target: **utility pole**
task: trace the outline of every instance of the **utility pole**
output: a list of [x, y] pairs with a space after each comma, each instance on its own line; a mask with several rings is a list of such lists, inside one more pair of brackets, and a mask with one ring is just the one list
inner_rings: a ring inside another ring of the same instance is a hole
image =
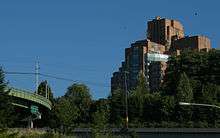
[[128, 130], [128, 97], [127, 84], [127, 80], [126, 73], [129, 73], [126, 71], [124, 71], [124, 77], [125, 91], [125, 100], [126, 114], [125, 113], [126, 117], [125, 120], [126, 118], [126, 123], [125, 121], [126, 124], [125, 125]]
[[38, 92], [39, 78], [39, 61], [36, 61], [35, 67], [35, 71], [36, 83], [36, 95]]
[[47, 95], [48, 91], [47, 81], [46, 80], [46, 84], [45, 88], [46, 86], [45, 91], [45, 95], [46, 93], [45, 97], [47, 98], [48, 94]]
[[47, 84], [47, 96], [48, 100], [50, 96], [50, 86], [49, 88]]

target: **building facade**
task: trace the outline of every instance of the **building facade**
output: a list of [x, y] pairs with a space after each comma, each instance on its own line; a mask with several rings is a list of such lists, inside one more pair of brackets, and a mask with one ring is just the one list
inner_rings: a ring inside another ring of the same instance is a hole
[[189, 37], [186, 37], [173, 41], [172, 46], [170, 51], [172, 51], [174, 53], [181, 54], [179, 53], [185, 49], [190, 49], [199, 51], [203, 50], [205, 51], [209, 51], [211, 48], [211, 44], [210, 39], [204, 36], [193, 36]]
[[151, 42], [152, 41], [145, 39], [147, 40], [141, 40], [131, 44], [131, 47], [125, 49], [125, 61], [119, 69], [119, 71], [113, 73], [113, 77], [111, 79], [111, 89], [112, 91], [118, 89], [116, 88], [123, 89], [125, 88], [125, 79], [126, 77], [127, 88], [129, 89], [133, 89], [136, 87], [139, 75], [143, 75], [151, 88], [155, 90], [157, 88], [158, 88], [163, 78], [160, 74], [164, 74], [165, 69], [163, 68], [166, 67], [162, 65], [167, 61], [168, 57], [168, 56], [163, 54], [165, 51], [165, 46], [162, 45], [157, 43]]
[[181, 51], [185, 49], [202, 50], [208, 51], [211, 47], [210, 41], [207, 37], [203, 36], [197, 36], [185, 37], [184, 32], [183, 25], [179, 21], [166, 19], [164, 18], [156, 17], [156, 18], [148, 22], [147, 38], [144, 40], [140, 40], [132, 43], [130, 47], [125, 49], [125, 60], [122, 64], [118, 71], [113, 73], [111, 80], [111, 91], [118, 89], [125, 89], [125, 82], [129, 90], [134, 89], [137, 85], [139, 74], [144, 76], [151, 91], [155, 91], [159, 89], [164, 77], [167, 66], [166, 62], [167, 62], [170, 54], [180, 54]]
[[147, 37], [150, 41], [166, 46], [166, 50], [169, 50], [171, 43], [173, 39], [179, 39], [184, 37], [184, 30], [183, 26], [179, 21], [166, 19], [165, 18], [161, 19], [160, 17], [157, 17], [151, 21], [148, 22]]

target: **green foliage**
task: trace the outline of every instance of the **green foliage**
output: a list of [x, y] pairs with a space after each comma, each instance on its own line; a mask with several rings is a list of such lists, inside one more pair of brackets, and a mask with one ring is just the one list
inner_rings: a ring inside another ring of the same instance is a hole
[[[203, 52], [205, 51], [200, 52], [196, 51], [186, 50], [179, 56], [171, 56], [168, 62], [168, 67], [166, 71], [166, 74], [163, 85], [163, 95], [174, 95], [177, 103], [176, 103], [174, 116], [175, 120], [181, 121], [182, 127], [187, 126], [186, 122], [191, 120], [196, 122], [194, 123], [203, 126], [207, 126], [202, 124], [212, 124], [213, 127], [218, 119], [219, 113], [211, 108], [203, 107], [193, 107], [186, 106], [188, 107], [179, 106], [178, 103], [179, 101], [188, 102], [203, 103], [207, 103], [211, 104], [218, 105], [220, 93], [219, 95], [219, 85], [220, 85], [219, 81], [220, 63], [219, 65], [220, 57], [220, 50], [212, 50], [208, 52]], [[179, 78], [179, 81], [176, 79]], [[193, 126], [199, 126], [195, 125]]]
[[146, 77], [141, 73], [139, 73], [137, 86], [135, 90], [137, 95], [141, 96], [142, 95], [149, 93], [149, 89], [148, 86], [146, 79]]
[[193, 98], [193, 96], [192, 87], [191, 87], [189, 79], [185, 73], [183, 72], [180, 76], [179, 82], [178, 82], [176, 90], [177, 94], [176, 95], [176, 100], [179, 102], [192, 102]]
[[[52, 90], [51, 88], [47, 81], [45, 81], [47, 80], [43, 81], [39, 84], [38, 88], [38, 92], [37, 93], [42, 96], [49, 98], [50, 102], [51, 100], [52, 106], [52, 110], [49, 110], [45, 108], [40, 109], [41, 115], [42, 113], [42, 118], [40, 120], [36, 120], [35, 123], [37, 127], [45, 127], [45, 126], [53, 128], [59, 125], [58, 121], [59, 122], [55, 113], [55, 98], [54, 100]], [[47, 91], [47, 95], [46, 93]]]
[[[44, 81], [43, 81], [39, 84], [38, 88], [38, 92], [37, 93], [42, 96], [47, 97], [45, 96], [49, 97], [49, 99], [52, 103], [54, 99], [53, 98], [53, 94], [51, 88], [46, 80]], [[46, 93], [47, 90], [47, 95]]]
[[144, 97], [145, 100], [144, 101], [144, 108], [145, 110], [143, 115], [144, 119], [143, 117], [144, 122], [152, 121], [156, 122], [160, 122], [162, 118], [161, 117], [161, 95], [158, 93], [154, 93], [146, 95]]
[[[138, 77], [137, 87], [131, 91], [128, 92], [128, 105], [129, 127], [219, 127], [220, 117], [220, 110], [212, 108], [193, 106], [180, 106], [178, 102], [187, 102], [204, 103], [216, 105], [220, 105], [220, 54], [220, 50], [212, 50], [208, 52], [201, 52], [188, 50], [183, 52], [180, 56], [171, 56], [168, 62], [168, 66], [162, 87], [158, 92], [151, 93], [148, 88], [148, 85], [144, 76], [140, 74]], [[82, 84], [73, 84], [67, 88], [67, 91], [64, 96], [53, 100], [51, 89], [48, 85], [50, 95], [50, 100], [54, 102], [52, 110], [49, 113], [42, 111], [48, 118], [42, 119], [43, 125], [47, 125], [53, 128], [62, 128], [63, 125], [64, 132], [73, 132], [74, 127], [88, 127], [92, 128], [92, 136], [97, 137], [112, 137], [111, 131], [107, 128], [114, 127], [124, 127], [125, 121], [125, 91], [120, 89], [113, 91], [107, 99], [91, 100], [90, 91], [86, 85]], [[4, 80], [4, 75], [2, 70], [0, 70], [0, 117], [0, 127], [7, 127], [11, 125], [10, 123], [12, 110], [10, 100], [5, 92], [6, 84]], [[43, 96], [45, 95], [46, 81], [39, 84], [38, 93]], [[50, 137], [51, 134], [46, 134], [45, 137]]]
[[138, 81], [137, 86], [129, 95], [128, 99], [129, 115], [129, 120], [132, 122], [138, 122], [142, 120], [143, 118], [144, 106], [144, 102], [145, 98], [149, 95], [149, 90], [148, 85], [146, 79], [143, 75], [143, 74], [140, 73], [138, 77]]
[[176, 121], [174, 120], [173, 119], [175, 108], [175, 101], [174, 96], [162, 96], [161, 99], [160, 103], [161, 103], [160, 107], [161, 115], [161, 120], [168, 122], [171, 121]]
[[123, 122], [123, 118], [125, 118], [125, 94], [122, 90], [118, 89], [114, 91], [113, 91], [109, 97], [108, 100], [109, 98], [110, 106], [110, 117], [109, 122], [117, 126], [118, 127], [122, 127], [124, 125]]
[[4, 128], [9, 127], [13, 124], [14, 120], [16, 117], [15, 112], [14, 114], [14, 109], [11, 103], [11, 98], [12, 97], [8, 96], [8, 92], [10, 91], [6, 91], [6, 88], [7, 84], [4, 79], [4, 74], [2, 68], [0, 68], [0, 128]]
[[177, 56], [172, 56], [170, 57], [168, 62], [168, 66], [164, 80], [163, 86], [163, 90], [164, 90], [166, 94], [170, 94], [171, 95], [176, 93], [176, 89], [177, 83], [176, 78], [180, 78], [179, 77], [184, 71], [189, 78], [190, 76], [190, 81], [194, 82], [195, 85], [193, 87], [195, 88], [194, 91], [195, 93], [195, 90], [199, 93], [200, 90], [201, 92], [201, 86], [198, 84], [203, 84], [210, 83], [218, 85], [220, 85], [220, 78], [219, 74], [220, 70], [220, 62], [219, 64], [220, 58], [220, 50], [215, 50], [213, 49], [208, 52], [200, 51], [202, 52], [188, 50], [184, 51], [181, 55]]
[[107, 99], [100, 99], [98, 100], [93, 102], [90, 109], [92, 120], [91, 123], [95, 126], [93, 127], [97, 127], [101, 129], [106, 128], [108, 123], [110, 110], [109, 107], [109, 103]]
[[10, 129], [6, 130], [0, 130], [0, 137], [3, 138], [63, 138], [63, 137], [67, 138], [69, 137], [61, 134], [50, 132], [48, 132], [36, 130], [20, 129], [21, 130], [17, 129], [19, 130], [13, 129]]
[[65, 95], [57, 99], [54, 106], [55, 110], [54, 108], [55, 115], [53, 116], [58, 118], [55, 120], [55, 123], [59, 123], [62, 127], [63, 126], [65, 131], [72, 131], [72, 130], [75, 126], [79, 126], [81, 124], [86, 124], [90, 122], [90, 118], [89, 111], [91, 103], [91, 97], [89, 91], [89, 90], [86, 85], [80, 84], [74, 84], [69, 87]]
[[95, 137], [106, 137], [110, 135], [109, 131], [108, 130], [109, 111], [109, 103], [107, 99], [100, 99], [98, 100], [93, 102], [90, 109], [92, 119], [91, 124], [92, 122], [92, 136]]
[[62, 125], [67, 126], [71, 126], [71, 125], [76, 123], [76, 119], [78, 118], [80, 113], [79, 114], [79, 109], [75, 106], [77, 105], [72, 104], [72, 103], [69, 99], [65, 98], [60, 98], [55, 106], [56, 112], [57, 117], [60, 119]]
[[216, 104], [220, 101], [218, 101], [218, 97], [220, 93], [220, 86], [213, 84], [207, 83], [209, 84], [203, 85], [202, 90], [203, 102], [206, 103], [212, 104]]
[[92, 101], [91, 98], [90, 92], [87, 86], [83, 84], [74, 84], [69, 87], [64, 97], [65, 98], [70, 101], [71, 104], [77, 107], [77, 108], [80, 112], [79, 111], [79, 116], [77, 118], [76, 123], [80, 124], [81, 123], [85, 123], [89, 122], [90, 118], [89, 113], [90, 106]]
[[98, 100], [93, 102], [90, 109], [91, 113], [92, 121], [91, 120], [92, 126], [92, 136], [95, 137], [111, 137], [111, 131], [108, 124], [110, 111], [109, 105], [109, 101], [106, 99], [100, 99]]

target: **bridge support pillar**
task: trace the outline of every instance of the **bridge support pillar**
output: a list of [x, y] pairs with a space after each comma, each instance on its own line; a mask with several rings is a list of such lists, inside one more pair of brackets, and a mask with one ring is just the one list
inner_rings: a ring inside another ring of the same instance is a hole
[[33, 128], [33, 119], [30, 115], [30, 118], [28, 120], [28, 128]]
[[30, 123], [30, 128], [33, 128], [33, 120], [31, 120]]

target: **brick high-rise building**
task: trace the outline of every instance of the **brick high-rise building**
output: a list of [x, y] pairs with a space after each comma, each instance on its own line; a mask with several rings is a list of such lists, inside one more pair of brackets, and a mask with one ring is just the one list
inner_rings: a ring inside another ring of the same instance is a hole
[[125, 71], [125, 62], [122, 62], [122, 65], [119, 69], [119, 71], [113, 73], [113, 75], [111, 79], [111, 91], [115, 90], [119, 88], [121, 89], [125, 89], [125, 85], [124, 80], [125, 82], [125, 75], [124, 77], [125, 73], [124, 75]]
[[151, 21], [148, 22], [147, 37], [150, 41], [158, 43], [163, 45], [166, 46], [166, 50], [169, 50], [171, 43], [173, 39], [179, 39], [184, 37], [184, 29], [182, 25], [179, 21], [166, 19], [164, 18], [157, 17]]
[[166, 62], [168, 59], [168, 54], [179, 54], [182, 50], [190, 48], [191, 49], [201, 51], [199, 50], [204, 50], [208, 51], [211, 47], [210, 41], [207, 37], [201, 36], [184, 37], [184, 30], [182, 24], [176, 20], [162, 19], [160, 17], [156, 17], [156, 18], [148, 22], [147, 39], [138, 41], [132, 43], [130, 48], [125, 48], [125, 60], [122, 64], [122, 67], [120, 67], [118, 72], [113, 73], [113, 77], [111, 79], [111, 91], [118, 89], [116, 88], [125, 89], [125, 72], [129, 72], [126, 75], [126, 80], [128, 89], [132, 89], [136, 87], [139, 74], [141, 74], [145, 77], [149, 87], [151, 91], [157, 90], [160, 86], [161, 82], [163, 82], [163, 78], [167, 66]]
[[[132, 43], [130, 48], [126, 48], [125, 51], [125, 61], [123, 65], [122, 63], [122, 67], [120, 67], [118, 72], [113, 73], [113, 77], [111, 78], [111, 82], [112, 86], [111, 89], [114, 90], [118, 88], [124, 89], [124, 85], [125, 71], [129, 72], [130, 73], [126, 74], [127, 80], [127, 85], [128, 89], [130, 89], [135, 88], [137, 84], [137, 80], [139, 75], [143, 75], [149, 83], [151, 88], [157, 88], [161, 82], [162, 81], [161, 72], [164, 71], [164, 66], [160, 66], [163, 61], [159, 60], [156, 63], [154, 60], [161, 57], [165, 51], [165, 46], [152, 42], [148, 40], [142, 40], [138, 41], [134, 42], [136, 43]], [[153, 80], [154, 84], [153, 84], [148, 81]], [[168, 57], [167, 56], [163, 57], [162, 58], [163, 58], [167, 59]], [[147, 58], [153, 58], [151, 61]], [[148, 54], [152, 53], [151, 54], [151, 55]], [[151, 57], [154, 56], [156, 57]]]
[[180, 50], [181, 51], [185, 49], [189, 49], [196, 50], [200, 51], [201, 50], [209, 51], [211, 48], [211, 44], [210, 39], [204, 36], [192, 36], [190, 37], [186, 37], [173, 41], [171, 49], [171, 51], [175, 53], [180, 54]]

